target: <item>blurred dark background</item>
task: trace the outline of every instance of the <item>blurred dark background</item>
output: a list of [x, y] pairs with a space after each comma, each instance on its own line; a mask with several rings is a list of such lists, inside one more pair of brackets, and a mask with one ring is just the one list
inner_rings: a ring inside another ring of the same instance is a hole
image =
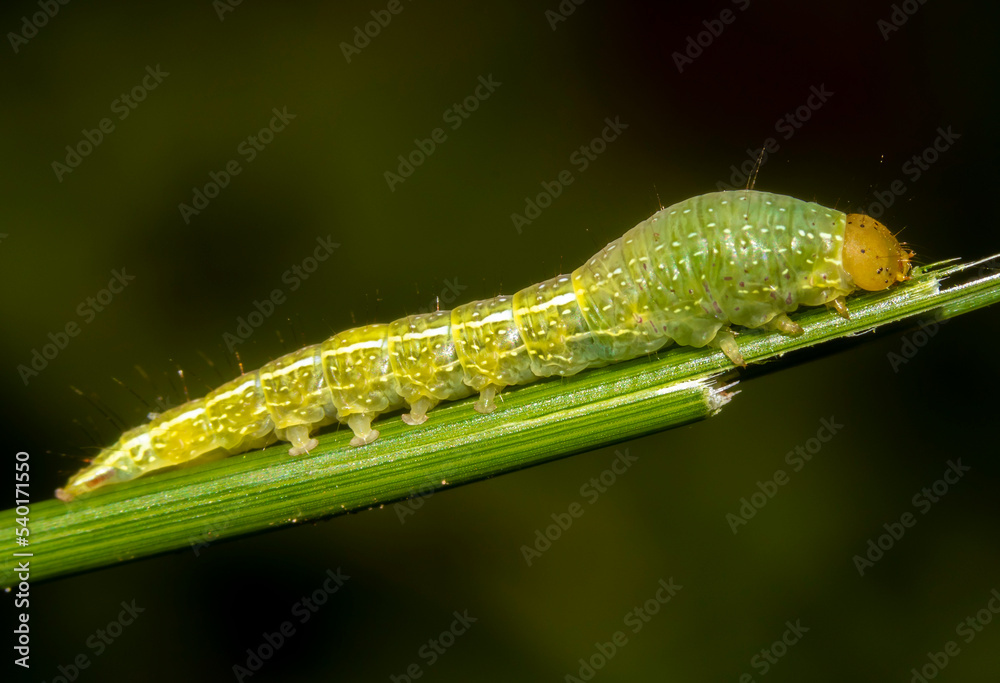
[[[0, 196], [7, 213], [0, 232], [5, 482], [18, 450], [31, 452], [34, 496], [46, 495], [119, 431], [70, 385], [98, 398], [130, 426], [141, 423], [151, 404], [184, 401], [178, 367], [193, 398], [239, 372], [223, 340], [271, 289], [282, 288], [288, 299], [237, 351], [247, 369], [351, 326], [433, 308], [436, 295], [485, 298], [567, 271], [656, 209], [725, 183], [771, 137], [778, 146], [761, 168], [755, 187], [849, 209], [872, 206], [917, 249], [923, 262], [1000, 252], [994, 196], [998, 184], [997, 9], [994, 3], [770, 2], [582, 3], [552, 27], [559, 2], [400, 2], [401, 11], [347, 62], [343, 48], [387, 3], [68, 3], [43, 22], [39, 3], [18, 0], [3, 4]], [[579, 488], [610, 465], [616, 449], [604, 449], [433, 496], [403, 522], [393, 507], [146, 560], [32, 586], [33, 681], [52, 681], [81, 653], [91, 662], [78, 681], [238, 681], [234, 669], [286, 620], [297, 629], [248, 681], [388, 681], [415, 665], [425, 681], [564, 680], [620, 629], [629, 639], [595, 675], [601, 680], [908, 680], [951, 640], [961, 649], [939, 674], [942, 681], [997, 681], [1000, 625], [984, 625], [968, 643], [956, 626], [986, 607], [1000, 580], [997, 540], [997, 311], [984, 310], [947, 323], [928, 339], [896, 333], [742, 385], [743, 393], [711, 421], [620, 445], [639, 461], [591, 506]], [[530, 567], [520, 549], [574, 501], [587, 512]], [[734, 536], [726, 519], [779, 468], [791, 480]], [[575, 180], [519, 235], [510, 218], [565, 169]], [[918, 521], [861, 577], [853, 559], [907, 511]], [[337, 567], [352, 578], [305, 624], [291, 610]], [[71, 321], [81, 331], [26, 385], [17, 369]], [[635, 634], [623, 619], [671, 577], [684, 588]], [[405, 181], [390, 188], [385, 175], [439, 126], [447, 137]], [[844, 428], [798, 472], [784, 458], [832, 417]], [[183, 218], [179, 209], [234, 159], [242, 169], [200, 213]], [[283, 276], [327, 236], [341, 246], [295, 290]], [[583, 171], [572, 153], [599, 135], [608, 116], [629, 126]], [[959, 458], [972, 469], [927, 509], [912, 500]], [[132, 601], [146, 610], [98, 655], [91, 638]], [[478, 620], [432, 663], [424, 646], [465, 610]], [[252, 160], [239, 147], [270, 122], [274, 107], [295, 116]], [[444, 116], [491, 76], [500, 85], [454, 130]], [[106, 116], [115, 126], [69, 173], [54, 170]], [[135, 278], [94, 316], [77, 309], [106, 286], [115, 268]], [[917, 173], [911, 159], [934, 145], [941, 129], [958, 134], [933, 160]], [[148, 69], [162, 74], [124, 119], [120, 96], [143, 84]], [[796, 620], [809, 629], [793, 646], [772, 646]], [[905, 365], [889, 360], [916, 341], [925, 343]], [[829, 93], [808, 110], [812, 89]], [[798, 127], [776, 122], [799, 111]], [[886, 201], [895, 180], [905, 194]]]

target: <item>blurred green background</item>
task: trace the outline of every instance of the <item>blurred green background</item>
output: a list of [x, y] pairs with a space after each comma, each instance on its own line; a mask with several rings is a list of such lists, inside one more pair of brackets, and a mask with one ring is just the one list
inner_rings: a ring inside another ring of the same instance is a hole
[[[247, 369], [348, 327], [430, 309], [437, 295], [459, 289], [463, 300], [491, 297], [566, 271], [660, 207], [715, 188], [771, 137], [780, 147], [762, 166], [756, 187], [844, 208], [870, 207], [898, 179], [906, 190], [880, 217], [916, 248], [924, 262], [1000, 252], [994, 196], [998, 184], [997, 9], [993, 3], [908, 3], [914, 15], [883, 37], [891, 3], [694, 2], [616, 3], [588, 0], [551, 28], [558, 2], [408, 2], [348, 63], [342, 49], [386, 2], [242, 3], [219, 15], [219, 3], [69, 3], [15, 51], [10, 38], [40, 6], [19, 0], [0, 9], [3, 75], [0, 259], [5, 446], [3, 482], [12, 476], [15, 451], [31, 452], [33, 497], [43, 499], [118, 429], [70, 386], [95, 395], [130, 427], [141, 423], [151, 404], [184, 401], [178, 367], [193, 398], [239, 372], [222, 339], [275, 287], [288, 298], [237, 352]], [[596, 675], [597, 680], [907, 680], [950, 640], [960, 646], [940, 680], [997, 681], [1000, 625], [989, 624], [967, 644], [955, 626], [986, 607], [1000, 580], [997, 540], [997, 311], [985, 310], [943, 325], [929, 340], [898, 333], [747, 383], [732, 404], [710, 421], [620, 445], [639, 460], [591, 505], [579, 490], [616, 458], [612, 447], [433, 496], [403, 522], [394, 506], [31, 586], [32, 681], [52, 681], [81, 653], [90, 663], [78, 681], [212, 681], [236, 679], [233, 669], [287, 620], [297, 629], [248, 681], [388, 681], [415, 664], [424, 681], [562, 680], [621, 629], [629, 640]], [[779, 468], [791, 479], [736, 535], [725, 518]], [[529, 567], [520, 548], [576, 501], [587, 511]], [[918, 520], [862, 577], [851, 559], [907, 511]], [[575, 180], [519, 235], [510, 217], [565, 169]], [[438, 126], [447, 137], [410, 177], [390, 190], [384, 175]], [[71, 321], [81, 332], [26, 386], [17, 369]], [[242, 171], [187, 223], [177, 208], [235, 158]], [[684, 588], [636, 634], [623, 619], [670, 577]], [[972, 469], [924, 514], [912, 500], [958, 457]], [[339, 567], [352, 578], [304, 624], [292, 609]], [[52, 166], [107, 116], [115, 126], [76, 168], [59, 179]], [[784, 460], [832, 415], [844, 428], [798, 472]], [[136, 279], [89, 323], [76, 309], [122, 268]], [[616, 115], [628, 128], [584, 171], [570, 159]], [[341, 246], [294, 292], [283, 274], [311, 254], [318, 236]], [[275, 107], [296, 116], [251, 162], [238, 147], [268, 123]], [[422, 647], [449, 627], [456, 609], [479, 619], [432, 664]], [[453, 130], [443, 116], [490, 75], [501, 85]], [[132, 601], [146, 610], [98, 655], [91, 638]], [[903, 166], [950, 126], [960, 137], [917, 177]], [[122, 121], [116, 100], [158, 67], [168, 74]], [[761, 654], [797, 620], [810, 631], [771, 664]], [[807, 104], [813, 87], [834, 93], [796, 129], [775, 122]], [[680, 71], [674, 57], [701, 34], [706, 47]], [[908, 340], [927, 343], [903, 366], [889, 362]]]

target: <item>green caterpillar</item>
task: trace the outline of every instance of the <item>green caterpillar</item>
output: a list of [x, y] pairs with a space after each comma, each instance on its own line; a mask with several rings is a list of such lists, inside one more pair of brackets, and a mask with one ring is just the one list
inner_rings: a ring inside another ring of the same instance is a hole
[[290, 456], [302, 455], [318, 444], [311, 434], [320, 427], [340, 420], [353, 430], [352, 447], [372, 443], [380, 434], [370, 423], [380, 414], [408, 406], [401, 419], [412, 426], [422, 424], [435, 404], [479, 393], [474, 408], [483, 414], [495, 410], [495, 395], [505, 387], [529, 383], [544, 377], [562, 376], [651, 353], [671, 343], [701, 347], [712, 343], [737, 365], [745, 365], [730, 326], [759, 327], [767, 324], [791, 335], [803, 330], [786, 315], [801, 305], [831, 305], [846, 318], [845, 297], [857, 289], [881, 290], [908, 278], [911, 254], [879, 221], [780, 195], [747, 190], [704, 194], [663, 209], [616, 239], [575, 271], [528, 287], [514, 294], [461, 305], [453, 310], [414, 315], [390, 323], [361, 326], [286, 355], [229, 382], [202, 398], [187, 402], [126, 433], [55, 493], [61, 500], [215, 452], [240, 453], [282, 439], [291, 443]]

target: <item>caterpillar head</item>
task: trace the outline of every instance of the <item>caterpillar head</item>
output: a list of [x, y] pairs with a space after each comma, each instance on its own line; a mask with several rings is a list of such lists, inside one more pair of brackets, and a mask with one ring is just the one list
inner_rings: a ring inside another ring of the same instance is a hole
[[883, 290], [895, 283], [909, 279], [911, 266], [910, 261], [914, 253], [903, 246], [883, 224], [871, 217], [860, 214], [848, 214], [842, 260], [844, 269], [848, 272], [857, 287], [869, 291]]

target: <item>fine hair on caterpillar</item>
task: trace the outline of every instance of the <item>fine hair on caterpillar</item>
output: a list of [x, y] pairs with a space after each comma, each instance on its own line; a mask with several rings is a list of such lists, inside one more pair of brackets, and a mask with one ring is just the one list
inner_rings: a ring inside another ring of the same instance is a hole
[[55, 494], [64, 502], [107, 485], [200, 458], [239, 453], [283, 440], [290, 443], [289, 456], [299, 456], [318, 446], [313, 432], [335, 422], [346, 423], [353, 433], [351, 446], [365, 446], [380, 437], [372, 422], [380, 414], [406, 408], [401, 420], [412, 427], [423, 423], [437, 404], [479, 394], [473, 408], [484, 414], [497, 409], [496, 396], [502, 389], [648, 355], [671, 344], [719, 348], [737, 367], [746, 365], [731, 327], [769, 327], [794, 336], [804, 330], [787, 315], [801, 306], [828, 305], [847, 318], [846, 297], [858, 289], [879, 291], [909, 278], [911, 253], [879, 221], [785, 196], [750, 189], [699, 195], [660, 210], [599, 251], [578, 269], [506, 295], [344, 331], [320, 343], [296, 350], [225, 383], [204, 397], [186, 402], [125, 433]]

